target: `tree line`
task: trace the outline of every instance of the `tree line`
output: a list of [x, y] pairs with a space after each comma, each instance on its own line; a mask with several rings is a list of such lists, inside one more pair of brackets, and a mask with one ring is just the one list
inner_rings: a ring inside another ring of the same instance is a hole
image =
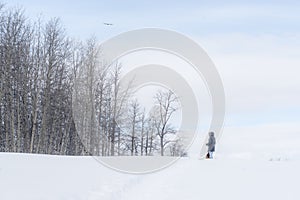
[[154, 97], [155, 103], [150, 113], [146, 113], [144, 109], [134, 97], [131, 86], [122, 87], [120, 82], [122, 65], [117, 62], [108, 65], [101, 57], [101, 49], [97, 43], [97, 39], [93, 37], [84, 42], [72, 39], [67, 35], [63, 26], [58, 18], [54, 18], [46, 22], [40, 19], [33, 22], [27, 19], [22, 9], [7, 9], [0, 3], [0, 152], [17, 152], [66, 155], [98, 155], [105, 156], [128, 155], [163, 155], [178, 156], [184, 153], [180, 140], [176, 135], [177, 131], [169, 121], [178, 108], [178, 99], [172, 91], [166, 90], [159, 90]]

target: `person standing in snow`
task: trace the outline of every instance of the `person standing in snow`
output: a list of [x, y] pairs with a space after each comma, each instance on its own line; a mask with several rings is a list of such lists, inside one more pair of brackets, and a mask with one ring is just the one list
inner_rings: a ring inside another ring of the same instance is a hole
[[213, 159], [213, 154], [215, 150], [215, 146], [216, 142], [214, 135], [214, 132], [209, 132], [209, 139], [207, 144], [205, 145], [208, 146], [208, 158]]

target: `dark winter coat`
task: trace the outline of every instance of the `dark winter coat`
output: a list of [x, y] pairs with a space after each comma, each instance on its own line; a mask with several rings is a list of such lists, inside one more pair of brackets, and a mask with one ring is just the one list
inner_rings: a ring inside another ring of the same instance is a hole
[[216, 141], [214, 136], [212, 135], [210, 135], [209, 138], [209, 140], [207, 144], [206, 144], [208, 147], [208, 151], [210, 152], [214, 152], [215, 151], [215, 147]]

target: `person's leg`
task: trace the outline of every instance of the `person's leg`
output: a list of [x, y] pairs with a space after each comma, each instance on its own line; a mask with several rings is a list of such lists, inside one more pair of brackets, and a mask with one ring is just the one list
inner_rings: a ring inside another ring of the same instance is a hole
[[213, 152], [210, 151], [209, 154], [209, 158], [212, 159], [213, 159]]

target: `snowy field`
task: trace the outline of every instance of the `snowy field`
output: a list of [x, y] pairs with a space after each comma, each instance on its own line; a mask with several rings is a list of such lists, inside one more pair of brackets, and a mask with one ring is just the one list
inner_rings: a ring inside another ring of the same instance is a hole
[[199, 160], [196, 154], [200, 140], [196, 140], [188, 157], [181, 159], [173, 165], [159, 172], [143, 175], [134, 175], [117, 172], [103, 166], [90, 157], [73, 157], [19, 154], [7, 153], [0, 153], [0, 200], [132, 200], [198, 200], [202, 199], [217, 200], [223, 199], [234, 200], [300, 200], [299, 186], [300, 174], [300, 144], [300, 136], [296, 133], [284, 133], [273, 127], [274, 132], [258, 136], [252, 129], [243, 130], [243, 134], [237, 134], [242, 129], [234, 131], [226, 128], [219, 145], [218, 153], [215, 160]]

